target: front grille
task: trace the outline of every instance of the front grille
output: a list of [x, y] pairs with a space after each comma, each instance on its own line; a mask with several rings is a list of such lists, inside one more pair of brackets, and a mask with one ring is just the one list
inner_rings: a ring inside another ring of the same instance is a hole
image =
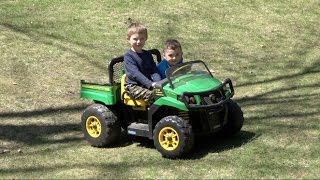
[[[220, 86], [212, 90], [203, 92], [184, 92], [180, 98], [179, 96], [179, 100], [181, 100], [185, 104], [187, 108], [192, 109], [213, 108], [217, 108], [221, 107], [225, 103], [234, 95], [234, 91], [231, 80], [230, 79], [226, 79]], [[200, 101], [199, 99], [200, 96]]]
[[220, 101], [224, 99], [225, 99], [225, 97], [223, 93], [224, 92], [219, 91], [211, 94], [205, 94], [200, 96], [201, 98], [201, 102], [202, 100], [201, 104], [204, 105], [212, 105], [219, 102]]

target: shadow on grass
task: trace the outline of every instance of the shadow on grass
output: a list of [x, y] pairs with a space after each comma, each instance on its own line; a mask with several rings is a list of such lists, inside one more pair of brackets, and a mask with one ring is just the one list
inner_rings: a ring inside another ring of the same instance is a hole
[[68, 106], [55, 107], [51, 107], [43, 109], [34, 110], [30, 111], [12, 112], [0, 112], [0, 118], [25, 118], [39, 116], [43, 116], [50, 115], [58, 113], [70, 113], [72, 112], [84, 110], [87, 106], [86, 104], [82, 104], [78, 105]]
[[[17, 33], [23, 34], [27, 36], [33, 41], [39, 43], [45, 44], [46, 45], [53, 46], [62, 50], [63, 51], [69, 52], [77, 56], [86, 60], [90, 60], [90, 57], [84, 53], [77, 50], [74, 47], [79, 46], [80, 47], [88, 49], [94, 49], [94, 47], [90, 45], [69, 40], [67, 40], [63, 37], [58, 35], [54, 35], [46, 33], [43, 33], [35, 31], [37, 29], [28, 28], [17, 25], [13, 23], [1, 22], [0, 21], [0, 25]], [[100, 68], [104, 69], [106, 67], [105, 66], [104, 62], [101, 62], [85, 61], [90, 63], [96, 68]], [[75, 46], [73, 47], [68, 47], [65, 43], [70, 43], [74, 45]], [[63, 42], [61, 43], [54, 43], [52, 42], [56, 40]]]
[[61, 133], [76, 131], [80, 131], [80, 124], [62, 124], [60, 125], [0, 125], [0, 129], [3, 129], [0, 133], [0, 139], [10, 141], [20, 142], [25, 144], [34, 145], [45, 144], [64, 143], [76, 141], [77, 141], [83, 138], [75, 137], [70, 137], [62, 139], [53, 140], [45, 138], [49, 135], [53, 135]]
[[[231, 149], [238, 148], [256, 139], [260, 136], [252, 132], [245, 131], [241, 131], [236, 136], [227, 138], [222, 136], [218, 134], [216, 134], [208, 136], [202, 136], [196, 137], [195, 141], [195, 145], [192, 152], [182, 159], [200, 159], [210, 153], [219, 153], [223, 151], [226, 151]], [[138, 146], [146, 148], [155, 149], [153, 150], [157, 151], [153, 143], [153, 141], [147, 138], [139, 138], [131, 137], [132, 141], [135, 142], [139, 143]]]
[[[19, 176], [18, 174], [35, 173], [42, 173], [46, 171], [51, 173], [69, 170], [70, 171], [77, 168], [95, 171], [101, 171], [101, 173], [97, 173], [90, 178], [110, 177], [114, 179], [117, 174], [117, 178], [126, 177], [133, 177], [129, 170], [143, 168], [150, 166], [160, 168], [168, 166], [168, 164], [180, 166], [181, 164], [186, 165], [190, 162], [186, 161], [171, 161], [167, 159], [163, 159], [159, 157], [151, 158], [147, 161], [142, 161], [138, 158], [134, 158], [129, 161], [132, 163], [122, 162], [115, 162], [109, 161], [101, 163], [77, 163], [77, 162], [69, 164], [57, 164], [45, 166], [40, 166], [37, 164], [34, 166], [29, 166], [21, 167], [23, 166], [12, 167], [0, 170], [1, 174], [13, 177], [12, 174]], [[196, 159], [200, 159], [204, 157], [210, 153], [217, 153], [228, 150], [241, 147], [259, 137], [260, 136], [250, 132], [245, 131], [241, 131], [238, 135], [232, 138], [223, 138], [216, 136], [208, 136], [204, 138], [198, 139], [194, 149], [185, 159], [190, 160]], [[157, 151], [152, 142], [153, 141], [143, 138], [136, 139], [141, 143], [140, 146], [154, 149], [154, 151]], [[121, 144], [130, 143], [130, 138], [124, 139], [119, 143]], [[108, 171], [104, 170], [108, 169]]]
[[142, 137], [128, 136], [129, 141], [131, 141], [133, 143], [138, 143], [137, 147], [138, 145], [138, 147], [142, 147], [156, 150], [156, 146], [155, 148], [153, 140], [146, 137]]
[[[80, 140], [83, 138], [75, 137], [68, 137], [56, 139], [48, 139], [47, 137], [50, 135], [56, 135], [62, 133], [81, 131], [80, 121], [77, 123], [69, 123], [67, 118], [66, 120], [61, 119], [61, 122], [55, 122], [55, 124], [47, 124], [43, 121], [37, 124], [25, 124], [21, 125], [17, 124], [0, 124], [0, 139], [8, 141], [13, 141], [30, 145], [48, 144], [61, 143], [66, 143]], [[80, 111], [85, 109], [86, 105], [82, 104], [82, 105], [69, 106], [65, 106], [52, 108], [48, 108], [39, 110], [18, 112], [4, 112], [0, 113], [0, 118], [3, 118], [16, 120], [16, 118], [20, 118], [24, 121], [28, 121], [27, 117], [28, 118], [36, 117], [38, 116], [42, 117], [60, 115], [64, 113], [70, 113]]]
[[216, 134], [208, 136], [202, 136], [196, 137], [195, 146], [192, 152], [185, 157], [185, 159], [198, 159], [202, 158], [210, 153], [218, 153], [229, 150], [241, 147], [248, 143], [256, 139], [261, 135], [252, 132], [244, 131], [240, 131], [238, 134], [232, 137], [222, 137], [222, 135]]
[[[50, 165], [52, 164], [39, 166], [38, 164], [33, 165], [29, 165], [22, 167], [13, 167], [1, 169], [0, 172], [4, 179], [18, 179], [22, 178], [23, 179], [32, 177], [32, 179], [44, 178], [45, 180], [50, 175], [49, 179], [56, 179], [60, 172], [60, 176], [62, 172], [66, 172], [70, 171], [71, 172], [75, 170], [79, 171], [80, 170], [87, 173], [88, 171], [97, 172], [92, 174], [88, 173], [85, 177], [84, 174], [79, 172], [75, 174], [71, 173], [64, 174], [61, 179], [79, 179], [77, 178], [86, 179], [111, 179], [122, 179], [122, 177], [132, 177], [128, 169], [135, 168], [131, 166], [133, 165], [125, 162], [106, 162], [102, 163], [75, 163], [67, 164], [69, 163]], [[143, 167], [144, 164], [135, 164], [134, 163], [135, 167], [139, 167], [139, 166]], [[125, 178], [123, 179], [129, 179]]]
[[[268, 90], [251, 97], [244, 97], [237, 100], [241, 107], [244, 108], [259, 107], [255, 114], [248, 112], [243, 112], [250, 114], [245, 120], [246, 124], [251, 124], [256, 123], [260, 124], [264, 122], [270, 121], [272, 119], [295, 119], [300, 122], [307, 121], [311, 121], [311, 117], [316, 117], [320, 115], [318, 108], [320, 104], [319, 97], [319, 93], [315, 91], [320, 87], [320, 82], [316, 82], [318, 83], [303, 85], [294, 85], [282, 87], [275, 89]], [[272, 125], [278, 127], [283, 125], [280, 121], [280, 124], [274, 124]], [[300, 124], [301, 128], [306, 124]]]

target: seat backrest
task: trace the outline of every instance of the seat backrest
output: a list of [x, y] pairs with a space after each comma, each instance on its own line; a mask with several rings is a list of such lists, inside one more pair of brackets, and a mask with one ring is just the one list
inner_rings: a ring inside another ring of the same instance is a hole
[[157, 65], [158, 64], [160, 63], [162, 59], [161, 60], [161, 55], [159, 51], [160, 50], [154, 49], [150, 49], [152, 50], [147, 50], [153, 55], [153, 59]]
[[124, 84], [126, 80], [126, 74], [123, 74], [121, 78], [121, 88], [120, 92], [121, 96], [121, 100], [123, 97], [122, 96], [125, 90], [125, 88]]
[[121, 78], [124, 73], [123, 56], [121, 56], [116, 58], [115, 58], [111, 60], [108, 67], [109, 83], [112, 84], [116, 84], [121, 82]]
[[[109, 62], [108, 69], [109, 80], [109, 84], [116, 84], [121, 83], [121, 79], [123, 74], [125, 73], [123, 61], [124, 61], [124, 57], [122, 56], [120, 56], [113, 59]], [[152, 50], [147, 50], [152, 54], [154, 62], [157, 64], [161, 62], [161, 55], [159, 51], [160, 50], [154, 49], [150, 49]]]
[[133, 109], [136, 110], [140, 110], [144, 111], [146, 110], [146, 106], [147, 106], [143, 99], [131, 99], [131, 98], [127, 93], [127, 91], [125, 94], [125, 88], [124, 84], [126, 80], [126, 74], [123, 74], [121, 80], [121, 86], [120, 90], [121, 94], [121, 99], [123, 103], [127, 105], [132, 106]]

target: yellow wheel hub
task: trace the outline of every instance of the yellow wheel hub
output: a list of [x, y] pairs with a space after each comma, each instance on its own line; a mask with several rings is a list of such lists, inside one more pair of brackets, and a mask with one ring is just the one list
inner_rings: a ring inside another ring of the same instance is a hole
[[98, 118], [94, 116], [91, 116], [87, 118], [86, 123], [86, 127], [88, 134], [92, 137], [96, 138], [100, 136], [101, 132], [101, 124]]
[[179, 143], [179, 136], [176, 130], [170, 127], [164, 127], [159, 133], [158, 139], [160, 144], [165, 150], [170, 151], [174, 150], [178, 147]]

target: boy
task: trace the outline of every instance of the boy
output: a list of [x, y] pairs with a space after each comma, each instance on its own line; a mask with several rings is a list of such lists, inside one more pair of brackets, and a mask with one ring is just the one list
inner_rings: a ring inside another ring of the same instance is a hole
[[183, 62], [182, 54], [183, 55], [181, 44], [176, 40], [174, 39], [168, 39], [164, 44], [163, 56], [164, 58], [158, 65], [158, 71], [162, 79], [166, 78], [165, 71], [170, 67]]
[[158, 74], [156, 65], [151, 54], [147, 51], [143, 49], [144, 46], [147, 39], [147, 30], [145, 26], [139, 23], [132, 23], [128, 28], [127, 39], [131, 47], [124, 55], [124, 65], [126, 72], [127, 77], [125, 85], [127, 90], [132, 94], [135, 99], [139, 99], [142, 98], [148, 104], [152, 103], [154, 99], [153, 98], [153, 93], [152, 89], [157, 81], [161, 81], [160, 75]]

